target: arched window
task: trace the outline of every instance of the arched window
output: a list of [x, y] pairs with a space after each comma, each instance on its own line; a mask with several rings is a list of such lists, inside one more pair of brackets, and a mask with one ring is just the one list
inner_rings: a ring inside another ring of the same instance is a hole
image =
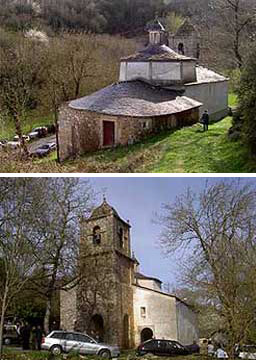
[[184, 55], [184, 44], [183, 43], [179, 43], [178, 48], [178, 52], [183, 55]]
[[101, 243], [101, 230], [99, 226], [95, 226], [93, 229], [93, 244], [97, 244], [96, 245]]

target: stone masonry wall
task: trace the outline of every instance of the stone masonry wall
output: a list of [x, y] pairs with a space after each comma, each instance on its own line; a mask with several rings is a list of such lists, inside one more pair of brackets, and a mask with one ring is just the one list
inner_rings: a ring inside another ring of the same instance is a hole
[[126, 145], [131, 144], [142, 139], [148, 135], [157, 133], [163, 130], [172, 129], [182, 126], [186, 126], [198, 121], [198, 113], [196, 108], [188, 111], [170, 115], [153, 117], [148, 118], [146, 117], [114, 116], [110, 116], [87, 111], [80, 111], [72, 109], [65, 104], [60, 110], [59, 121], [59, 133], [60, 155], [60, 160], [62, 161], [68, 158], [75, 157], [81, 154], [102, 148], [103, 138], [103, 121], [113, 121], [115, 124], [115, 142], [114, 146], [119, 145]]

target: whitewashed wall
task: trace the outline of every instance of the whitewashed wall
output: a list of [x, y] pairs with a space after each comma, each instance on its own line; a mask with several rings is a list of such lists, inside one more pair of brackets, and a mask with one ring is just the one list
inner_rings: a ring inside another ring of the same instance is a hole
[[185, 96], [192, 98], [203, 103], [203, 106], [200, 107], [200, 116], [206, 108], [209, 111], [210, 117], [213, 120], [217, 121], [224, 117], [228, 114], [228, 81], [224, 81], [222, 82], [216, 82], [196, 84], [187, 85], [186, 87]]
[[[161, 338], [177, 340], [177, 331], [175, 302], [175, 298], [170, 296], [164, 295], [155, 291], [148, 290], [144, 288], [134, 286], [134, 337], [135, 345], [140, 344], [140, 337], [141, 331], [145, 328], [151, 328], [156, 338]], [[141, 307], [146, 307], [146, 318], [141, 317]]]

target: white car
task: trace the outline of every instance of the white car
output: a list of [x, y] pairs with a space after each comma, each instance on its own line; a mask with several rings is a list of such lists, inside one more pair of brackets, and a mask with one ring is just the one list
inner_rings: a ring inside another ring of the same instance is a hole
[[244, 345], [240, 348], [239, 352], [239, 356], [237, 356], [241, 359], [248, 360], [256, 360], [256, 347], [253, 345]]
[[33, 139], [38, 138], [42, 136], [46, 136], [48, 134], [48, 130], [47, 127], [45, 127], [41, 126], [43, 127], [38, 127], [33, 129], [28, 135], [30, 138], [31, 139]]
[[2, 146], [6, 149], [10, 149], [14, 150], [19, 148], [20, 146], [20, 142], [18, 141], [8, 141], [7, 143]]
[[117, 358], [120, 354], [120, 351], [118, 347], [103, 343], [99, 343], [94, 339], [86, 334], [81, 333], [77, 332], [61, 331], [52, 331], [51, 333], [42, 339], [41, 349], [48, 350], [52, 352], [52, 354], [57, 356], [61, 354], [62, 352], [67, 353], [74, 351], [84, 354], [88, 355], [99, 356], [105, 359]]
[[[22, 137], [24, 140], [25, 141], [30, 141], [30, 137], [26, 135], [22, 135]], [[13, 141], [17, 142], [18, 140], [19, 142], [19, 136], [17, 135], [15, 135], [13, 139]]]

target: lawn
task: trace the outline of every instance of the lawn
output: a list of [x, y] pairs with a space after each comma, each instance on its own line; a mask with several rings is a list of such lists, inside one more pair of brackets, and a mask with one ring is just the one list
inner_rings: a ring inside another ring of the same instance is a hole
[[192, 126], [154, 136], [134, 145], [99, 151], [87, 154], [76, 159], [65, 162], [60, 165], [55, 162], [55, 153], [44, 159], [34, 161], [22, 162], [17, 159], [13, 161], [9, 156], [5, 159], [0, 160], [0, 172], [39, 172], [90, 173], [141, 173], [230, 173], [249, 173], [255, 171], [255, 164], [254, 160], [248, 160], [246, 150], [241, 142], [235, 142], [228, 139], [227, 132], [231, 125], [231, 117], [227, 117], [221, 121], [210, 125], [208, 132], [202, 132], [202, 124], [196, 124]]

